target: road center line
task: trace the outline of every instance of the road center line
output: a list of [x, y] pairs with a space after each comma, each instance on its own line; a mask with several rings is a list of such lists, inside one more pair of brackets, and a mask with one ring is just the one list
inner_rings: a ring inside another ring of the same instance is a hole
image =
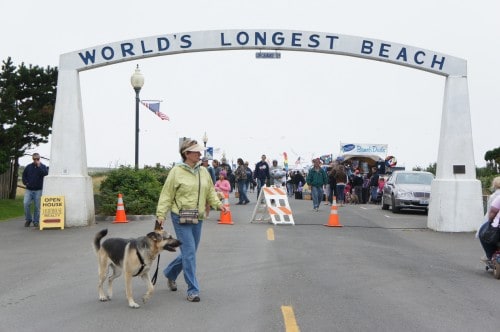
[[274, 235], [274, 231], [273, 228], [268, 228], [267, 231], [267, 238], [269, 241], [273, 241], [275, 239]]
[[296, 322], [295, 316], [293, 310], [294, 309], [290, 306], [281, 306], [281, 308], [284, 320], [285, 327], [285, 331], [288, 332], [300, 332], [300, 330]]

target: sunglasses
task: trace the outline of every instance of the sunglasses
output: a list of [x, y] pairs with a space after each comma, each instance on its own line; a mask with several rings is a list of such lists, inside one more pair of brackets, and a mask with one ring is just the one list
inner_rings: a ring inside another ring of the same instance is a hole
[[36, 160], [34, 161], [39, 160], [40, 160], [40, 158], [33, 158], [33, 160]]

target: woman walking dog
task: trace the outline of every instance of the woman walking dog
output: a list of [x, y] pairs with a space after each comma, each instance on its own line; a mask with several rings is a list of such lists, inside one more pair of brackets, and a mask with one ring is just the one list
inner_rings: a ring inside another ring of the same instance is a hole
[[177, 291], [176, 279], [182, 270], [188, 287], [187, 292], [187, 300], [191, 302], [200, 302], [200, 290], [196, 276], [196, 253], [200, 240], [203, 221], [205, 217], [205, 209], [207, 203], [214, 208], [227, 212], [217, 195], [210, 175], [205, 167], [200, 167], [200, 157], [204, 147], [200, 145], [194, 140], [186, 140], [181, 144], [180, 153], [183, 161], [172, 168], [166, 180], [159, 198], [156, 214], [158, 221], [163, 224], [166, 213], [170, 211], [172, 223], [178, 240], [181, 241], [180, 254], [162, 271], [168, 280], [168, 286], [171, 291]]

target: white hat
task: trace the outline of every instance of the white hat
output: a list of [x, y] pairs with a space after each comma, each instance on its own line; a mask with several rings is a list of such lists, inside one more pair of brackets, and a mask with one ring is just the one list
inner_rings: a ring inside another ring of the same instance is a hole
[[205, 151], [205, 148], [195, 141], [193, 140], [186, 140], [182, 145], [181, 149], [181, 153], [183, 154], [186, 152], [201, 152]]
[[197, 143], [193, 145], [186, 148], [185, 148], [183, 152], [201, 152], [205, 151], [205, 148], [199, 144]]

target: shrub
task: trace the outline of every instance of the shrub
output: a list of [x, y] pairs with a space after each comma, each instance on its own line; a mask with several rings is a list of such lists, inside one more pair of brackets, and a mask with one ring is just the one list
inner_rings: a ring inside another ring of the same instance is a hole
[[128, 167], [123, 166], [108, 173], [106, 179], [101, 182], [100, 189], [100, 194], [96, 195], [98, 209], [97, 214], [112, 215], [116, 213], [117, 198], [119, 193], [122, 194], [126, 212], [133, 215], [144, 215], [153, 214], [155, 213], [159, 195], [165, 180], [168, 175], [169, 169], [160, 166], [138, 170]]

